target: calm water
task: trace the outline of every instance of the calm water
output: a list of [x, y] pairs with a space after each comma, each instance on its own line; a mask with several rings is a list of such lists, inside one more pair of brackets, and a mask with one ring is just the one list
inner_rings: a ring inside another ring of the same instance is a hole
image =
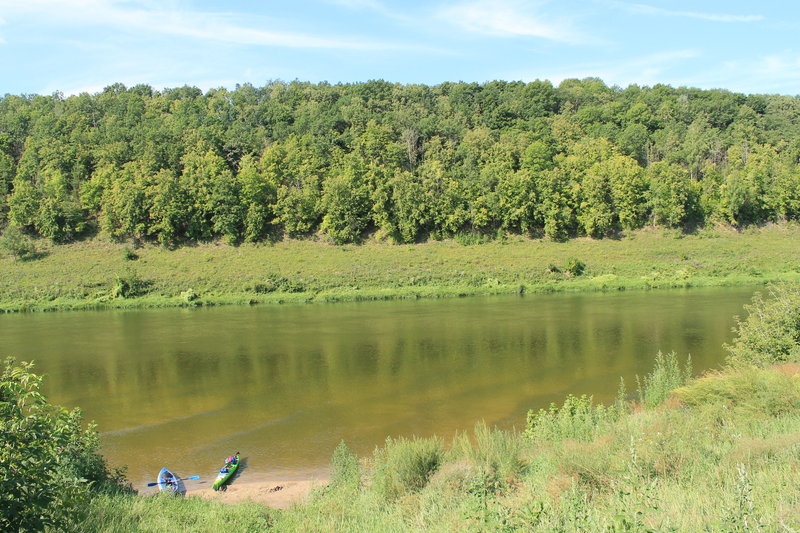
[[0, 356], [13, 355], [19, 360], [35, 360], [37, 371], [47, 373], [45, 391], [52, 402], [83, 409], [87, 418], [98, 423], [105, 455], [113, 466], [129, 465], [129, 479], [140, 489], [165, 465], [185, 475], [211, 476], [225, 456], [240, 450], [252, 472], [288, 477], [326, 470], [333, 450], [342, 438], [359, 454], [368, 454], [389, 435], [452, 436], [456, 431], [470, 430], [481, 418], [491, 425], [524, 427], [525, 411], [559, 401], [568, 393], [587, 393], [602, 401], [613, 399], [621, 375], [633, 390], [635, 375], [648, 373], [657, 350], [691, 354], [696, 371], [718, 365], [723, 357], [722, 343], [730, 340], [734, 317], [751, 298], [753, 289], [706, 290], [481, 298], [295, 306], [0, 315]]

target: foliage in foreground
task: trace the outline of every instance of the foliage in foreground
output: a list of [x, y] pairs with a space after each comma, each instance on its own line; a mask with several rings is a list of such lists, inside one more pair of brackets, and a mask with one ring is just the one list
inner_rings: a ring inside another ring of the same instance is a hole
[[17, 364], [10, 358], [5, 360], [0, 383], [0, 531], [38, 531], [49, 528], [60, 530], [65, 528], [81, 515], [93, 490], [113, 488], [119, 476], [109, 472], [103, 459], [96, 452], [99, 447], [99, 439], [93, 425], [86, 429], [82, 428], [82, 415], [79, 409], [70, 411], [49, 404], [39, 390], [43, 378], [32, 373], [32, 363]]
[[726, 346], [729, 352], [728, 364], [733, 367], [745, 365], [767, 366], [772, 364], [789, 362], [796, 363], [800, 362], [800, 284], [786, 284], [769, 288], [770, 297], [766, 299], [760, 294], [756, 295], [752, 304], [747, 307], [749, 314], [745, 320], [739, 320], [737, 326], [737, 335], [731, 346]]

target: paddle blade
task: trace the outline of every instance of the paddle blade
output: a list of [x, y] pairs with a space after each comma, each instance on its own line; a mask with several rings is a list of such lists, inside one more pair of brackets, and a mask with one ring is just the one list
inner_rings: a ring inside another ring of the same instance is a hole
[[199, 475], [195, 475], [187, 478], [183, 478], [186, 480], [191, 480], [200, 479], [201, 476]]

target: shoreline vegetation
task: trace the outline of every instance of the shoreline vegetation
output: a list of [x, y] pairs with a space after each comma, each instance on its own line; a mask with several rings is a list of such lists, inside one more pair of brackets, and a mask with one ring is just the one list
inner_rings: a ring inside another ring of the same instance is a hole
[[[2, 462], [7, 488], [0, 511], [0, 527], [18, 531], [45, 530], [124, 533], [176, 529], [191, 531], [606, 531], [611, 532], [688, 531], [734, 532], [797, 530], [800, 526], [800, 487], [796, 482], [800, 442], [800, 284], [771, 285], [767, 295], [757, 294], [739, 322], [723, 368], [692, 378], [690, 361], [673, 353], [655, 355], [653, 371], [633, 384], [621, 383], [617, 399], [610, 405], [595, 405], [590, 397], [567, 396], [561, 405], [529, 411], [523, 431], [503, 431], [478, 422], [471, 433], [458, 435], [448, 444], [440, 438], [390, 437], [368, 457], [356, 457], [343, 441], [332, 453], [329, 479], [311, 488], [307, 496], [281, 509], [250, 501], [162, 494], [141, 498], [98, 458], [95, 430], [79, 431], [80, 413], [49, 407], [37, 391], [42, 379], [29, 373], [30, 365], [6, 361], [0, 391], [8, 401], [0, 404], [11, 428], [30, 425], [41, 439], [54, 430], [45, 447], [28, 447], [18, 430], [1, 434], [15, 441], [2, 453], [34, 456], [31, 470], [15, 471]], [[37, 496], [38, 484], [46, 484], [49, 475], [61, 482], [43, 503]]]
[[136, 247], [100, 238], [59, 245], [41, 239], [35, 243], [35, 257], [22, 259], [6, 254], [0, 257], [0, 312], [214, 306], [433, 298], [481, 295], [759, 285], [779, 281], [800, 280], [800, 259], [796, 254], [800, 225], [789, 222], [737, 230], [727, 226], [699, 229], [695, 233], [649, 228], [606, 239], [577, 238], [562, 242], [514, 236], [473, 245], [450, 240], [404, 245], [373, 241], [358, 245], [335, 245], [312, 240], [286, 240], [271, 244], [233, 246], [220, 242], [187, 246], [171, 250], [152, 244]]

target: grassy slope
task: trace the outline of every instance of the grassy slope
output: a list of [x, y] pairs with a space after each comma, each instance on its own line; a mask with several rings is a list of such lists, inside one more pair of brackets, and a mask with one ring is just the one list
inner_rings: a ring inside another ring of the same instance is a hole
[[[800, 277], [800, 258], [796, 253], [800, 235], [800, 225], [773, 225], [738, 233], [729, 229], [706, 230], [685, 237], [659, 230], [644, 230], [618, 240], [575, 239], [565, 243], [513, 238], [500, 242], [466, 246], [450, 241], [410, 245], [373, 244], [333, 246], [311, 241], [286, 241], [271, 245], [246, 245], [231, 247], [220, 244], [205, 244], [171, 251], [149, 245], [136, 251], [138, 260], [125, 260], [126, 245], [97, 240], [59, 246], [38, 242], [42, 258], [18, 262], [7, 256], [0, 257], [0, 311], [118, 307], [151, 307], [206, 304], [320, 301], [450, 296], [456, 295], [548, 291], [749, 284]], [[147, 294], [136, 298], [111, 298], [115, 278], [129, 276], [132, 271], [148, 284]], [[552, 264], [563, 270], [572, 256], [585, 262], [587, 271], [580, 278], [547, 271]], [[180, 296], [191, 288], [197, 299]]]

